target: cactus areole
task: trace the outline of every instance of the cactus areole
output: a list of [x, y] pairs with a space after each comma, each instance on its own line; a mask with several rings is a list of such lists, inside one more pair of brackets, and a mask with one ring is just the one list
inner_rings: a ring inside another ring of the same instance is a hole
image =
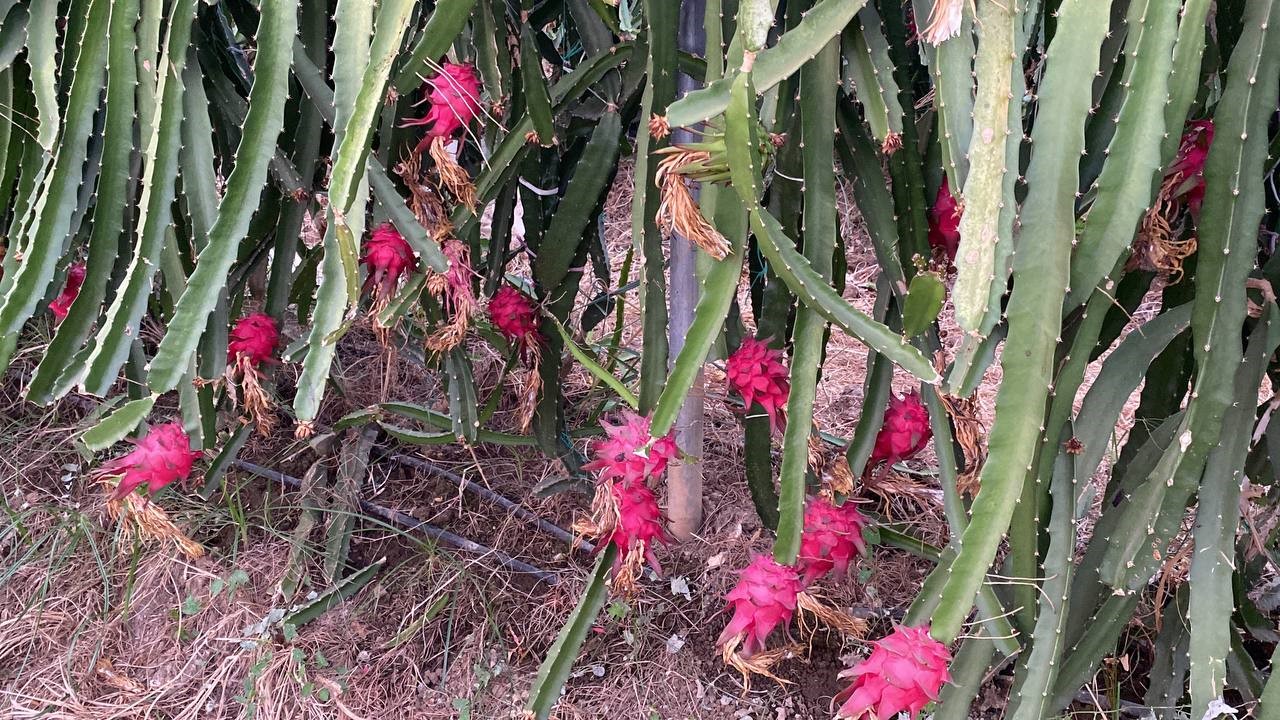
[[904, 711], [914, 720], [923, 708], [937, 698], [942, 685], [950, 681], [949, 665], [952, 659], [946, 646], [929, 636], [927, 627], [895, 626], [894, 631], [886, 637], [873, 643], [873, 650], [869, 657], [854, 667], [841, 673], [841, 677], [853, 677], [852, 684], [836, 696], [835, 701], [842, 703], [835, 718], [854, 720], [887, 720]]
[[153, 495], [161, 489], [175, 481], [184, 481], [189, 477], [194, 463], [201, 453], [190, 448], [190, 441], [180, 423], [174, 422], [152, 427], [143, 439], [132, 441], [136, 447], [127, 454], [106, 463], [93, 474], [98, 478], [119, 477], [118, 484], [111, 496], [116, 499], [126, 496], [142, 485], [146, 485], [149, 494]]

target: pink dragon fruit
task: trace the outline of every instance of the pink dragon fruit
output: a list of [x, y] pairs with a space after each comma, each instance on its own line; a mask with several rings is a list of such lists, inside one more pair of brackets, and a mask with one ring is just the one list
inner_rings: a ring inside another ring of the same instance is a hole
[[440, 73], [427, 80], [425, 101], [431, 106], [426, 116], [404, 122], [402, 127], [427, 126], [426, 135], [417, 148], [417, 152], [423, 152], [434, 138], [451, 138], [468, 125], [480, 111], [480, 83], [473, 67], [466, 64], [445, 63]]
[[86, 275], [86, 264], [82, 262], [76, 262], [69, 267], [64, 288], [61, 292], [50, 304], [49, 308], [58, 321], [65, 319], [73, 302], [77, 297]]
[[602, 422], [607, 437], [595, 442], [593, 448], [596, 459], [582, 466], [584, 470], [598, 471], [601, 481], [619, 480], [626, 483], [643, 484], [647, 478], [660, 476], [665, 470], [669, 461], [674, 458], [677, 450], [672, 432], [657, 439], [650, 437], [650, 418], [625, 410], [619, 416], [620, 423], [614, 424]]
[[952, 657], [946, 646], [929, 636], [927, 627], [895, 626], [893, 633], [873, 644], [873, 651], [867, 659], [856, 666], [841, 673], [840, 677], [853, 677], [853, 684], [837, 695], [835, 700], [842, 703], [836, 715], [838, 719], [861, 720], [887, 720], [906, 710], [913, 720], [927, 704], [937, 699], [941, 686], [950, 680], [949, 666]]
[[280, 337], [275, 319], [264, 313], [254, 313], [240, 318], [230, 332], [228, 347], [228, 363], [235, 363], [239, 357], [244, 357], [247, 363], [255, 367], [271, 360], [272, 356], [280, 341]]
[[202, 454], [190, 448], [190, 442], [180, 423], [174, 422], [152, 427], [142, 439], [134, 441], [135, 448], [127, 454], [106, 463], [93, 474], [98, 478], [119, 477], [119, 482], [111, 497], [117, 499], [127, 496], [141, 485], [146, 484], [149, 494], [154, 494], [164, 487], [177, 480], [185, 481], [189, 477], [195, 460]]
[[389, 298], [393, 294], [402, 275], [416, 267], [416, 258], [410, 246], [392, 224], [385, 223], [375, 228], [364, 244], [364, 254], [360, 261], [368, 267], [369, 274], [364, 287], [366, 291], [372, 287], [381, 298]]
[[866, 545], [861, 533], [866, 520], [851, 501], [837, 508], [823, 498], [814, 498], [809, 501], [805, 511], [803, 532], [797, 562], [803, 585], [807, 586], [830, 571], [843, 576], [854, 558], [866, 554]]
[[954, 261], [960, 240], [959, 224], [963, 212], [950, 190], [948, 178], [944, 175], [942, 183], [938, 190], [935, 201], [929, 212], [929, 225], [928, 240], [930, 247], [943, 253], [949, 261]]
[[494, 326], [512, 343], [520, 349], [522, 356], [528, 354], [528, 350], [539, 342], [539, 330], [538, 313], [531, 299], [512, 285], [502, 285], [496, 292], [489, 302], [489, 315]]
[[1175, 178], [1180, 182], [1174, 192], [1174, 197], [1182, 196], [1193, 217], [1198, 217], [1205, 193], [1204, 168], [1214, 135], [1214, 122], [1210, 119], [1188, 122], [1176, 158], [1164, 174], [1169, 178]]
[[[622, 482], [610, 483], [610, 488], [617, 510], [617, 521], [607, 541], [618, 548], [614, 564], [615, 575], [620, 572], [633, 552], [642, 558], [660, 576], [662, 571], [653, 549], [655, 543], [667, 544], [668, 537], [661, 520], [661, 513], [655, 494], [644, 482]], [[603, 544], [596, 549], [603, 549]]]
[[868, 468], [881, 461], [895, 462], [912, 456], [924, 448], [932, 436], [928, 413], [922, 402], [918, 393], [912, 392], [900, 398], [896, 396], [891, 397], [881, 428], [876, 438], [873, 451], [868, 463]]
[[773, 432], [779, 431], [785, 423], [784, 412], [790, 390], [788, 369], [781, 362], [782, 352], [769, 347], [767, 343], [753, 338], [746, 338], [726, 363], [726, 376], [729, 385], [742, 396], [747, 410], [756, 402], [767, 412]]
[[797, 597], [803, 588], [801, 580], [795, 569], [780, 565], [770, 556], [761, 554], [754, 557], [750, 565], [741, 571], [739, 582], [725, 597], [734, 615], [717, 640], [717, 645], [723, 647], [737, 639], [741, 638], [740, 656], [749, 657], [764, 649], [767, 637], [780, 625], [786, 628], [797, 607]]

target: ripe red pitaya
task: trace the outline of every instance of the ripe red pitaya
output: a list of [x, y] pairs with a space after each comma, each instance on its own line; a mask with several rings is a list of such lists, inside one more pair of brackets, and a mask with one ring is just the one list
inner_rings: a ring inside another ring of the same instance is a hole
[[763, 649], [770, 633], [780, 625], [785, 628], [796, 610], [798, 594], [803, 590], [801, 579], [794, 568], [777, 564], [771, 556], [762, 554], [754, 557], [750, 565], [741, 571], [739, 582], [726, 596], [728, 607], [733, 609], [734, 615], [717, 640], [717, 645], [722, 647], [741, 637], [741, 646], [737, 653], [742, 657], [749, 657]]
[[942, 183], [938, 190], [935, 201], [929, 212], [929, 224], [928, 241], [930, 246], [943, 252], [949, 261], [954, 261], [960, 240], [959, 226], [963, 211], [950, 191], [948, 179], [944, 174]]
[[929, 636], [927, 627], [895, 626], [893, 634], [873, 643], [872, 655], [856, 666], [841, 673], [840, 677], [853, 677], [853, 684], [837, 695], [835, 701], [843, 703], [835, 716], [839, 719], [862, 720], [886, 720], [905, 710], [913, 720], [928, 703], [937, 699], [940, 688], [950, 680], [949, 665], [953, 659], [946, 646]]
[[[661, 513], [656, 497], [652, 490], [642, 482], [624, 481], [609, 483], [617, 513], [617, 522], [608, 538], [608, 542], [618, 548], [614, 564], [615, 576], [629, 562], [634, 562], [638, 566], [640, 557], [659, 575], [663, 572], [653, 549], [655, 543], [667, 544], [668, 537], [662, 524]], [[597, 547], [597, 551], [603, 548], [603, 544]]]
[[180, 423], [174, 422], [152, 427], [142, 439], [134, 441], [135, 448], [127, 454], [106, 463], [93, 474], [98, 477], [119, 476], [119, 482], [111, 497], [117, 499], [125, 497], [141, 485], [146, 484], [149, 494], [153, 494], [176, 480], [185, 480], [189, 477], [195, 460], [202, 454], [190, 448], [190, 442]]
[[252, 367], [270, 361], [275, 350], [279, 344], [280, 337], [275, 319], [264, 313], [254, 313], [243, 317], [238, 320], [230, 333], [228, 345], [228, 363], [236, 363], [241, 356]]
[[364, 244], [364, 254], [360, 262], [368, 267], [369, 273], [364, 289], [374, 288], [375, 292], [382, 298], [390, 298], [394, 292], [401, 276], [415, 268], [417, 261], [411, 247], [391, 223], [385, 223], [375, 228]]
[[726, 363], [726, 377], [729, 385], [742, 396], [747, 410], [756, 402], [767, 412], [773, 432], [779, 431], [785, 423], [784, 411], [789, 395], [789, 372], [781, 362], [782, 352], [769, 347], [767, 343], [753, 338], [745, 338]]
[[869, 468], [881, 461], [895, 462], [912, 456], [925, 447], [932, 435], [928, 413], [917, 392], [912, 392], [900, 398], [896, 396], [891, 397], [881, 428], [876, 438], [873, 451], [868, 463]]
[[851, 501], [837, 508], [823, 498], [812, 498], [807, 505], [804, 518], [804, 527], [797, 562], [803, 583], [806, 587], [830, 571], [840, 575], [845, 574], [853, 558], [866, 554], [866, 546], [862, 533], [866, 520]]
[[1192, 212], [1194, 217], [1198, 217], [1205, 191], [1204, 168], [1214, 135], [1214, 125], [1211, 119], [1188, 122], [1187, 129], [1182, 138], [1177, 156], [1165, 173], [1166, 177], [1177, 179], [1178, 185], [1173, 191], [1173, 197], [1183, 197], [1187, 206]]
[[674, 458], [677, 450], [673, 434], [669, 433], [661, 438], [651, 438], [650, 433], [650, 418], [625, 410], [619, 415], [619, 424], [601, 423], [606, 432], [606, 437], [595, 442], [593, 446], [595, 460], [582, 466], [584, 470], [599, 471], [601, 481], [615, 480], [643, 484], [647, 478], [660, 476], [665, 470], [670, 459]]
[[441, 71], [427, 81], [425, 101], [429, 103], [430, 109], [426, 116], [406, 121], [402, 127], [426, 125], [428, 129], [426, 135], [418, 147], [416, 152], [423, 152], [435, 137], [449, 138], [468, 125], [480, 111], [480, 82], [472, 66], [464, 64], [445, 63]]
[[539, 329], [538, 312], [531, 299], [512, 285], [502, 285], [495, 293], [489, 303], [489, 315], [494, 326], [514, 345], [520, 349], [522, 355], [527, 355], [529, 349], [539, 342]]
[[76, 262], [69, 267], [64, 288], [61, 292], [50, 304], [49, 308], [58, 321], [65, 319], [73, 302], [77, 297], [87, 273], [85, 262]]

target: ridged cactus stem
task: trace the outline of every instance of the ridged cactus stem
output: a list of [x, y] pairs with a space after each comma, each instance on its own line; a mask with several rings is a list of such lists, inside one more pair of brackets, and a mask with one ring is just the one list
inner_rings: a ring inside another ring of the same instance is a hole
[[1056, 456], [1051, 484], [1052, 508], [1048, 523], [1049, 544], [1043, 562], [1043, 577], [1039, 606], [1033, 631], [1030, 636], [1031, 650], [1022, 657], [1016, 676], [1011, 703], [1007, 716], [1015, 720], [1037, 720], [1050, 715], [1051, 692], [1065, 647], [1064, 626], [1068, 616], [1068, 604], [1075, 565], [1074, 560], [1077, 532], [1076, 502], [1077, 491], [1070, 453], [1045, 448]]
[[[1205, 196], [1198, 228], [1200, 232], [1196, 277], [1197, 290], [1192, 311], [1193, 348], [1198, 367], [1236, 367], [1242, 358], [1238, 332], [1246, 314], [1245, 280], [1252, 266], [1257, 227], [1263, 213], [1263, 177], [1266, 152], [1266, 127], [1276, 101], [1280, 54], [1274, 26], [1280, 0], [1255, 0], [1247, 5], [1243, 32], [1232, 55], [1227, 74], [1227, 83], [1216, 120], [1217, 132], [1205, 166]], [[1147, 548], [1153, 541], [1162, 545], [1172, 537], [1178, 515], [1199, 481], [1208, 452], [1218, 443], [1223, 419], [1233, 399], [1232, 379], [1224, 373], [1199, 373], [1176, 444], [1168, 448], [1148, 480], [1133, 497], [1131, 511], [1142, 514], [1113, 537], [1102, 567], [1102, 580], [1118, 590], [1135, 590], [1146, 582], [1152, 562]]]
[[956, 258], [957, 278], [951, 294], [957, 322], [964, 331], [978, 333], [987, 314], [992, 284], [998, 276], [1003, 280], [1003, 270], [996, 272], [996, 243], [1011, 243], [1013, 238], [1000, 235], [1002, 209], [1007, 202], [1005, 177], [1010, 171], [1007, 161], [1006, 145], [1011, 139], [1020, 140], [1020, 129], [1009, 124], [1010, 88], [1017, 58], [1014, 52], [1015, 15], [1010, 4], [993, 0], [978, 0], [977, 21], [982, 32], [974, 69], [979, 89], [973, 109], [973, 131], [968, 149], [970, 171], [963, 185], [964, 212], [959, 225], [961, 239]]
[[[180, 131], [183, 118], [183, 86], [181, 75], [186, 64], [196, 5], [194, 0], [179, 0], [171, 10], [165, 49], [160, 67], [168, 69], [159, 80], [158, 95], [161, 99], [155, 106], [155, 128], [143, 150], [144, 169], [137, 221], [139, 239], [132, 259], [96, 336], [96, 340], [86, 362], [87, 368], [80, 382], [82, 391], [102, 395], [115, 383], [120, 369], [129, 357], [143, 316], [167, 231], [172, 223], [171, 205], [174, 200], [180, 153]], [[179, 370], [179, 375], [188, 368], [185, 362]]]
[[[105, 78], [108, 49], [106, 34], [100, 30], [109, 22], [110, 3], [105, 0], [94, 0], [89, 9], [88, 28], [75, 61], [67, 100], [65, 125], [62, 129], [49, 176], [34, 208], [38, 221], [33, 225], [28, 247], [0, 304], [0, 335], [16, 334], [33, 314], [51, 282], [62, 250], [70, 235], [85, 163], [89, 156], [89, 140], [94, 128], [94, 120]], [[57, 102], [41, 104], [40, 133], [41, 145], [52, 150], [52, 135], [46, 137], [46, 127], [51, 133], [58, 130]], [[52, 68], [54, 49], [48, 48], [48, 66]], [[44, 58], [37, 58], [37, 64], [43, 64]], [[56, 3], [37, 3], [42, 6]], [[38, 103], [42, 93], [37, 92]]]
[[649, 36], [646, 81], [641, 102], [641, 114], [636, 143], [635, 190], [632, 200], [632, 235], [643, 264], [644, 281], [640, 292], [644, 342], [640, 363], [640, 412], [650, 412], [663, 394], [668, 368], [668, 312], [666, 296], [666, 278], [663, 265], [663, 238], [655, 220], [661, 200], [655, 188], [657, 164], [653, 151], [665, 142], [651, 137], [647, 122], [652, 115], [663, 115], [676, 94], [676, 35], [679, 8], [677, 3], [664, 3], [650, 8], [646, 15]]
[[853, 89], [864, 109], [864, 116], [874, 136], [883, 146], [895, 141], [900, 143], [903, 130], [903, 110], [898, 98], [899, 89], [893, 74], [893, 64], [889, 56], [889, 47], [879, 15], [873, 7], [867, 5], [858, 14], [855, 20], [845, 32], [847, 69], [852, 73]]
[[1154, 178], [1161, 164], [1160, 148], [1162, 135], [1181, 137], [1181, 120], [1157, 133], [1164, 123], [1179, 7], [1177, 3], [1142, 0], [1130, 5], [1129, 32], [1123, 83], [1125, 98], [1118, 113], [1115, 132], [1106, 151], [1107, 159], [1095, 184], [1095, 200], [1086, 217], [1071, 268], [1070, 294], [1063, 308], [1069, 310], [1080, 304], [1128, 250], [1134, 233], [1143, 215], [1152, 204], [1156, 187]]
[[263, 0], [254, 78], [236, 164], [228, 178], [218, 215], [181, 299], [177, 304], [165, 335], [149, 368], [148, 381], [157, 392], [166, 392], [177, 387], [214, 308], [258, 204], [271, 160], [275, 154], [276, 141], [284, 125], [284, 108], [289, 86], [289, 70], [297, 24], [296, 4], [283, 0]]
[[[832, 257], [838, 230], [835, 199], [834, 150], [834, 120], [840, 63], [839, 42], [833, 39], [814, 59], [802, 68], [800, 102], [804, 187], [803, 225], [804, 255], [825, 281], [830, 282]], [[779, 504], [780, 517], [774, 555], [779, 563], [790, 564], [795, 561], [801, 535], [814, 404], [827, 327], [825, 319], [814, 308], [800, 307], [797, 312], [793, 335], [790, 387], [787, 409], [788, 422], [784, 432], [782, 465], [779, 474], [780, 495]]]
[[[1077, 159], [1083, 150], [1084, 125], [1091, 103], [1087, 81], [1107, 27], [1107, 16], [1097, 2], [1067, 0], [1059, 9], [1058, 30], [1046, 56], [1047, 68], [1042, 84], [1040, 114], [1033, 138], [1033, 153], [1028, 175], [1030, 190], [1022, 212], [1022, 251], [1015, 256], [1015, 286], [1008, 310], [1009, 334], [1002, 358], [1004, 380], [997, 398], [996, 415], [989, 441], [989, 456], [981, 474], [980, 489], [972, 507], [971, 522], [959, 542], [959, 553], [943, 593], [943, 601], [933, 617], [931, 635], [947, 643], [956, 638], [1009, 524], [1026, 474], [1033, 466], [1052, 380], [1052, 362], [1059, 332], [1062, 301], [1066, 289], [1074, 223], [1074, 199], [1078, 181]], [[987, 134], [979, 128], [974, 137], [979, 143]], [[980, 173], [972, 169], [969, 183]], [[1082, 58], [1094, 58], [1082, 66]]]
[[[130, 160], [133, 150], [134, 100], [137, 89], [137, 71], [131, 55], [135, 52], [133, 24], [138, 12], [137, 0], [116, 3], [113, 7], [109, 37], [107, 116], [103, 136], [104, 152], [86, 264], [92, 268], [108, 268], [117, 256], [119, 238], [124, 228]], [[27, 399], [43, 405], [70, 390], [84, 361], [77, 352], [98, 320], [110, 277], [110, 272], [89, 272], [67, 316], [59, 326], [26, 391]]]
[[1223, 442], [1210, 451], [1198, 496], [1194, 537], [1195, 542], [1188, 581], [1190, 592], [1188, 611], [1190, 626], [1189, 656], [1191, 708], [1191, 717], [1205, 717], [1211, 702], [1221, 697], [1227, 673], [1227, 655], [1230, 651], [1231, 618], [1235, 610], [1231, 575], [1235, 572], [1236, 540], [1240, 515], [1240, 495], [1243, 470], [1254, 427], [1257, 389], [1265, 365], [1280, 338], [1280, 323], [1276, 320], [1274, 303], [1268, 303], [1261, 320], [1254, 328], [1245, 360], [1236, 384], [1236, 401], [1224, 419]]

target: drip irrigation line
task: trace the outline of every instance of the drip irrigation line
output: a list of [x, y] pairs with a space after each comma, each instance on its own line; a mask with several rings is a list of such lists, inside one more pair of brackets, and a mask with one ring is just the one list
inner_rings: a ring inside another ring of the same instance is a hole
[[[484, 557], [491, 557], [502, 567], [514, 572], [532, 576], [538, 581], [551, 585], [559, 584], [559, 577], [555, 574], [541, 569], [512, 557], [499, 550], [485, 546], [446, 530], [430, 524], [411, 515], [361, 499], [359, 503], [360, 509], [367, 514], [410, 531], [416, 531], [438, 542]], [[294, 489], [301, 489], [302, 481], [279, 471], [242, 460], [235, 460], [233, 467], [267, 479], [274, 480]]]
[[446, 479], [475, 494], [498, 505], [516, 517], [532, 523], [542, 531], [567, 543], [571, 546], [588, 554], [595, 553], [593, 544], [585, 540], [580, 540], [575, 544], [575, 535], [544, 519], [518, 503], [479, 484], [466, 479], [448, 470], [421, 459], [384, 449], [378, 448], [379, 453], [394, 462], [416, 469], [425, 473]]

